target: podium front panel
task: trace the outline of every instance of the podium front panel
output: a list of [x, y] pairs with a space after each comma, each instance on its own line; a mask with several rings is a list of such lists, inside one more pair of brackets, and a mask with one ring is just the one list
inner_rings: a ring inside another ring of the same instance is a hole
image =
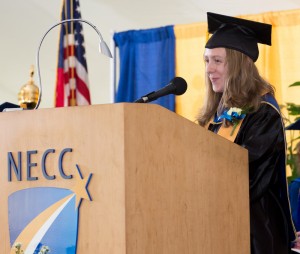
[[0, 233], [2, 241], [0, 253], [15, 253], [11, 245], [19, 242], [25, 253], [33, 253], [44, 245], [49, 247], [53, 253], [65, 254], [78, 253], [145, 254], [170, 253], [204, 254], [221, 252], [226, 254], [238, 253], [249, 254], [249, 221], [247, 151], [241, 148], [166, 109], [156, 105], [116, 104], [47, 109], [28, 111], [6, 112], [0, 114], [1, 131], [0, 162], [2, 173], [0, 179], [1, 205], [0, 210], [1, 222]]

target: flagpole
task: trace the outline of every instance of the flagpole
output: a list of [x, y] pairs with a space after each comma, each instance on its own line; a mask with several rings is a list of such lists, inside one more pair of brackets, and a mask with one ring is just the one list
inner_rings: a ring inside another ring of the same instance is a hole
[[49, 28], [43, 36], [39, 44], [36, 55], [36, 60], [38, 79], [39, 91], [39, 95], [37, 103], [34, 109], [38, 109], [41, 100], [42, 92], [42, 84], [40, 70], [40, 64], [39, 55], [41, 47], [42, 44], [47, 34], [54, 28], [59, 25], [63, 24], [67, 22], [72, 22], [74, 21], [83, 22], [91, 26], [96, 31], [99, 36], [100, 41], [99, 44], [99, 51], [103, 54], [111, 58], [112, 58], [112, 55], [110, 50], [103, 38], [100, 32], [95, 25], [94, 25], [88, 21], [83, 19], [67, 19], [55, 24]]
[[116, 88], [116, 46], [113, 38], [115, 31], [113, 30], [112, 29], [110, 35], [111, 33], [110, 47], [112, 50], [113, 57], [110, 60], [110, 103], [114, 103], [115, 102]]

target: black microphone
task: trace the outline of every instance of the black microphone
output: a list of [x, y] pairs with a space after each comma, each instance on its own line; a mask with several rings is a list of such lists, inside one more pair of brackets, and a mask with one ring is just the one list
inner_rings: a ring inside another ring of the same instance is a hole
[[147, 103], [155, 100], [163, 96], [171, 94], [180, 95], [184, 94], [186, 92], [187, 88], [187, 82], [181, 77], [175, 77], [175, 78], [171, 80], [169, 84], [157, 91], [154, 91], [148, 94], [143, 96], [139, 99], [133, 102], [138, 103]]

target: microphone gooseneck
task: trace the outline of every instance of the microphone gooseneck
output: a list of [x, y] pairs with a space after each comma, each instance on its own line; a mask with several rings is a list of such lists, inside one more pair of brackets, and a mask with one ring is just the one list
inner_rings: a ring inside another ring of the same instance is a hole
[[181, 95], [185, 93], [187, 89], [187, 82], [181, 77], [176, 77], [170, 81], [170, 83], [161, 89], [157, 91], [154, 91], [141, 97], [141, 98], [133, 102], [138, 103], [147, 103], [155, 100], [163, 96], [169, 95], [170, 94]]
[[37, 70], [38, 76], [39, 94], [37, 103], [34, 109], [37, 109], [39, 106], [41, 100], [42, 92], [42, 85], [40, 71], [39, 58], [39, 54], [42, 43], [47, 34], [55, 27], [62, 24], [69, 22], [83, 22], [91, 26], [96, 31], [99, 36], [100, 40], [99, 45], [99, 51], [103, 54], [111, 58], [112, 58], [112, 55], [110, 50], [103, 38], [100, 32], [95, 25], [94, 25], [88, 21], [83, 19], [65, 19], [67, 20], [63, 20], [60, 22], [55, 24], [49, 28], [43, 36], [41, 40], [37, 51], [36, 58]]

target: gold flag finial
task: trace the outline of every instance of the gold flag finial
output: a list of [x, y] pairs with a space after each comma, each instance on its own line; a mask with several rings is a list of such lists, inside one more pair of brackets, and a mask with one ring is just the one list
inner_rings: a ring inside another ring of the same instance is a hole
[[33, 79], [34, 73], [34, 65], [31, 65], [30, 70], [30, 77], [28, 82], [22, 86], [18, 95], [18, 100], [20, 107], [24, 108], [25, 109], [34, 109], [38, 101], [39, 94], [39, 90], [37, 86], [35, 84]]
[[34, 65], [31, 65], [30, 70], [30, 79], [33, 80], [34, 72]]

